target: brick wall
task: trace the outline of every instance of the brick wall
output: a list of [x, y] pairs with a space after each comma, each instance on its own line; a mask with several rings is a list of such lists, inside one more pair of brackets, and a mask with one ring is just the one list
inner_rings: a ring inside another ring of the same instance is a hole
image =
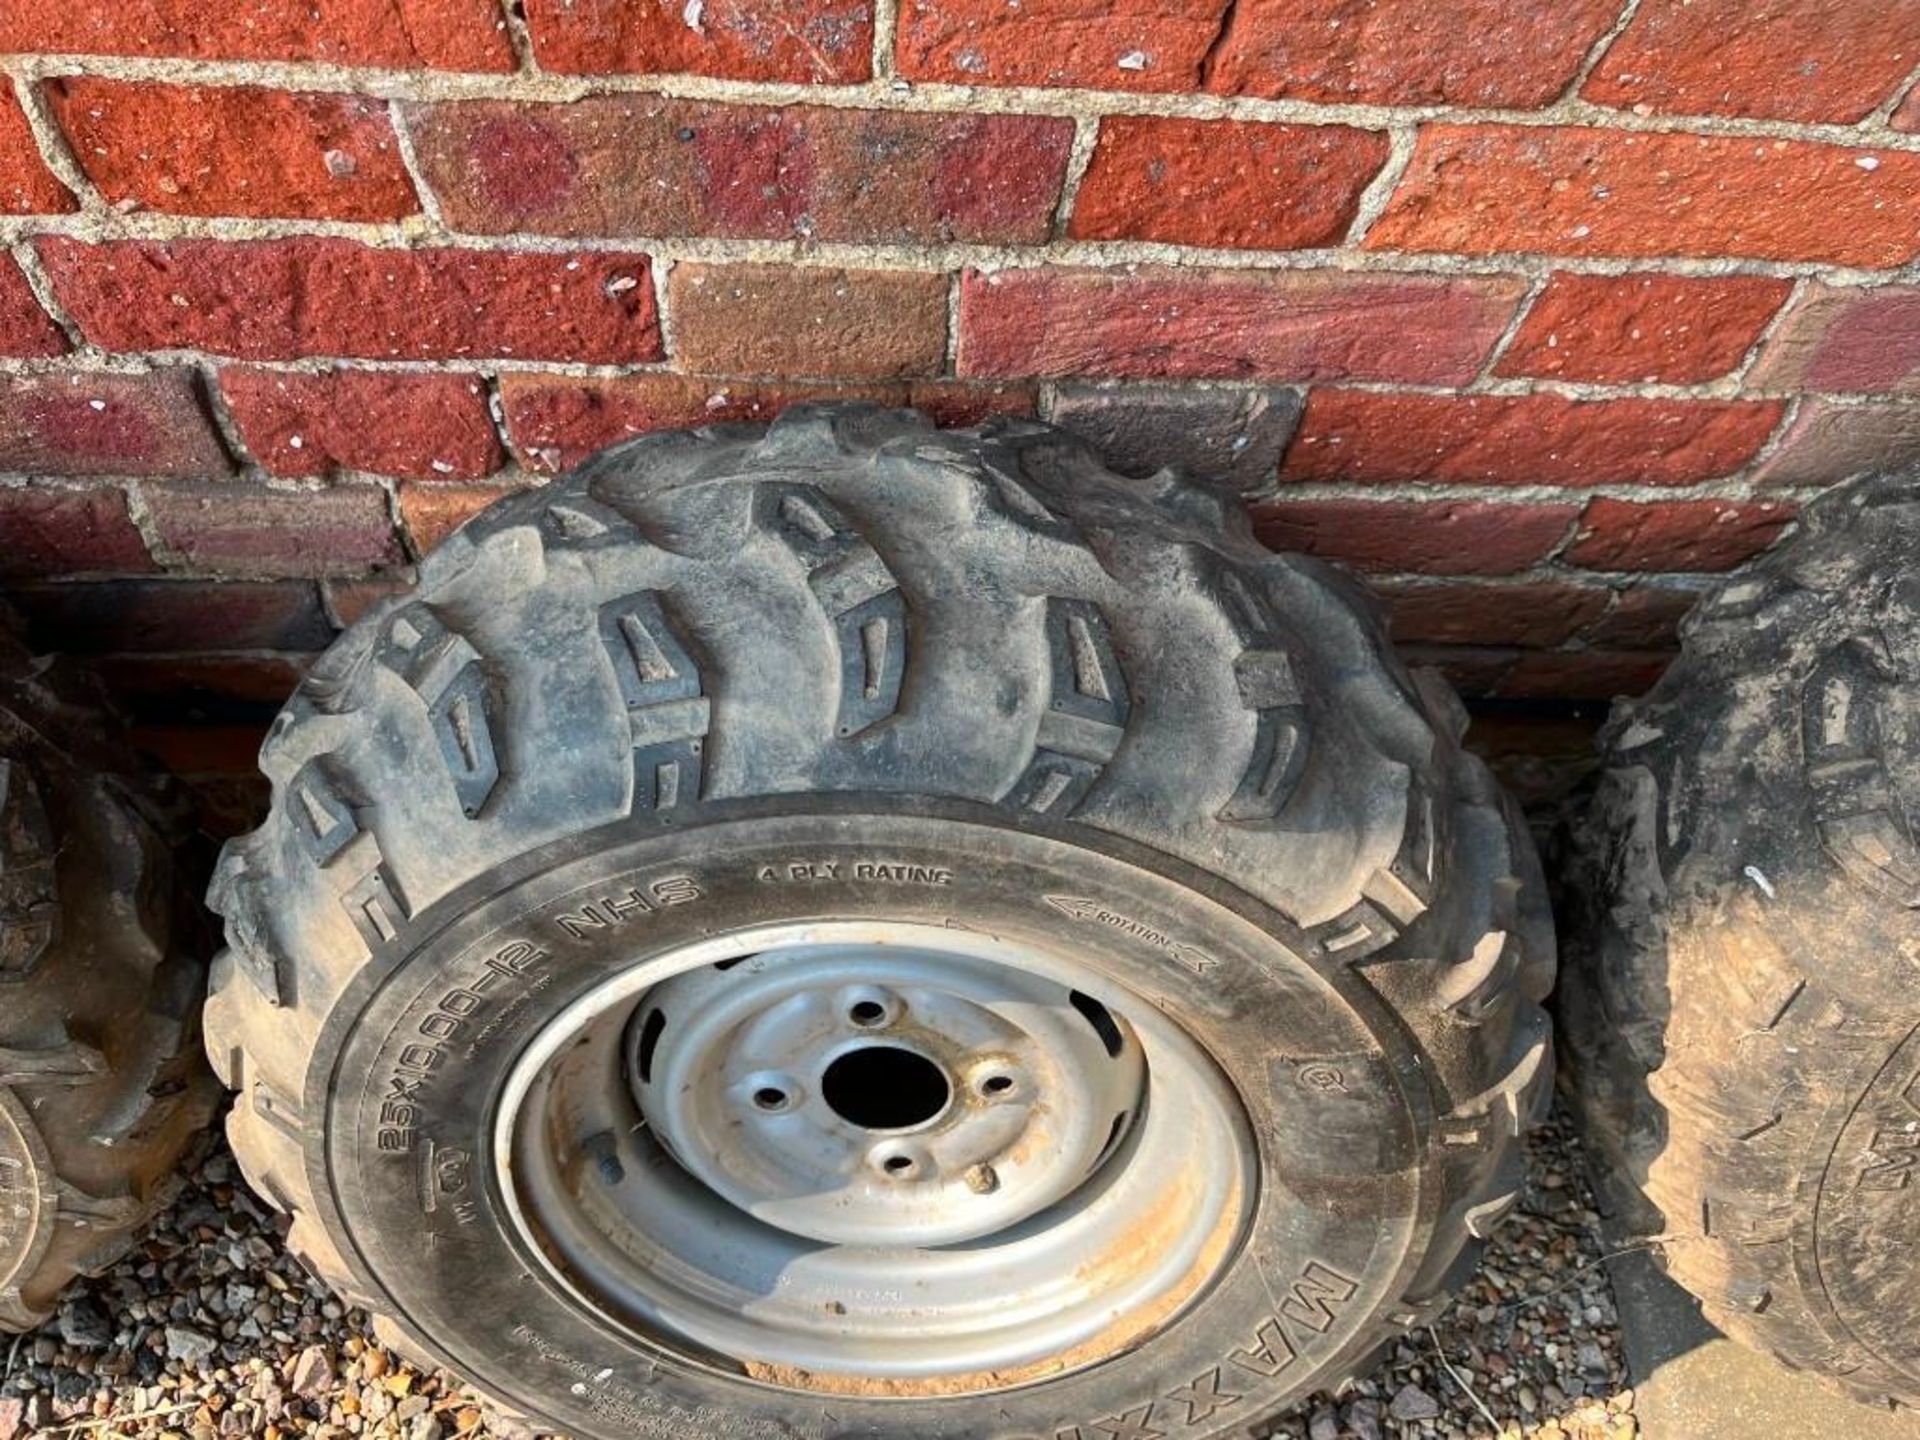
[[617, 438], [835, 394], [922, 405], [947, 421], [1036, 412], [1100, 438], [1129, 467], [1178, 460], [1229, 474], [1254, 498], [1264, 536], [1368, 571], [1392, 599], [1400, 639], [1496, 700], [1575, 700], [1642, 688], [1659, 672], [1691, 594], [1776, 539], [1804, 497], [1868, 465], [1920, 454], [1920, 97], [1920, 3], [1775, 0], [516, 0], [0, 0], [0, 573], [46, 644], [101, 653], [115, 682], [154, 717], [253, 726], [315, 648], [463, 516]]

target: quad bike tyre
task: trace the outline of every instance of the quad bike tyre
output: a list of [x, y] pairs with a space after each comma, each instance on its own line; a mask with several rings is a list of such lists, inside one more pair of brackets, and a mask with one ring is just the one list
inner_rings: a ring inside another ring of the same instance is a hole
[[223, 856], [212, 895], [229, 928], [207, 1015], [210, 1054], [237, 1094], [229, 1134], [252, 1183], [291, 1215], [292, 1248], [411, 1354], [461, 1372], [513, 1410], [578, 1435], [1044, 1437], [1238, 1434], [1287, 1402], [1352, 1375], [1388, 1337], [1436, 1312], [1521, 1184], [1520, 1137], [1548, 1085], [1552, 940], [1531, 843], [1481, 764], [1460, 750], [1458, 701], [1395, 663], [1369, 602], [1325, 566], [1264, 551], [1229, 498], [1171, 474], [1130, 483], [1065, 433], [1024, 421], [942, 433], [915, 412], [801, 407], [773, 424], [642, 437], [480, 515], [423, 562], [419, 589], [360, 620], [313, 669], [263, 746], [273, 812]]
[[1655, 1237], [1666, 1267], [1727, 1333], [1876, 1403], [1920, 1401], [1920, 1264], [1914, 1244], [1920, 1180], [1920, 860], [1910, 820], [1920, 796], [1920, 480], [1911, 476], [1863, 481], [1809, 506], [1796, 539], [1702, 601], [1683, 628], [1683, 655], [1648, 697], [1618, 706], [1603, 734], [1604, 771], [1568, 854], [1569, 954], [1560, 996], [1560, 1029], [1600, 1184], [1625, 1229]]
[[0, 616], [0, 1330], [25, 1331], [50, 1316], [63, 1286], [118, 1259], [168, 1192], [177, 1160], [210, 1123], [219, 1093], [203, 1057], [198, 1021], [212, 939], [195, 894], [205, 877], [187, 808], [176, 790], [131, 757], [81, 676], [29, 655], [10, 637]]

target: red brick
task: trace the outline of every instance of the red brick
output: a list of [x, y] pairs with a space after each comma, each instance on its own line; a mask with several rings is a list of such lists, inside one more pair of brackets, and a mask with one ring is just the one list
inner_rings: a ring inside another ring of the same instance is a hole
[[1747, 383], [1771, 389], [1876, 393], [1881, 392], [1920, 393], [1920, 287], [1834, 288], [1816, 283], [1809, 286], [1785, 316], [1755, 364]]
[[710, 265], [681, 262], [670, 272], [668, 304], [672, 307], [678, 360], [685, 369], [703, 373], [760, 376], [831, 375], [853, 379], [890, 378], [937, 372], [943, 366], [946, 337], [948, 276], [938, 273], [810, 268], [776, 264]]
[[1069, 231], [1074, 238], [1104, 240], [1132, 239], [1216, 247], [1281, 249], [1339, 244], [1354, 219], [1362, 193], [1385, 161], [1389, 146], [1384, 134], [1338, 126], [1305, 126], [1109, 115], [1101, 121], [1096, 150], [1077, 197]]
[[815, 400], [856, 401], [921, 408], [942, 425], [970, 425], [999, 414], [1031, 415], [1035, 393], [1028, 387], [972, 385], [948, 381], [880, 382], [859, 385], [790, 383], [706, 379], [661, 372], [601, 379], [521, 373], [502, 374], [498, 384], [513, 447], [531, 471], [550, 474], [573, 466], [600, 449], [640, 434], [724, 422], [769, 421], [791, 404]]
[[1393, 636], [1397, 644], [1452, 644], [1544, 648], [1565, 643], [1608, 608], [1612, 592], [1602, 587], [1541, 583], [1493, 585], [1413, 583], [1383, 587], [1381, 592], [1389, 607]]
[[342, 628], [354, 623], [384, 600], [409, 594], [414, 586], [406, 576], [410, 571], [395, 575], [325, 579], [320, 584], [329, 613]]
[[1004, 0], [904, 0], [899, 11], [895, 52], [896, 70], [911, 79], [970, 85], [1068, 86], [1135, 92], [1181, 92], [1199, 88], [1202, 67], [1226, 12], [1228, 0], [1047, 0], [1011, 6]]
[[194, 375], [184, 370], [163, 370], [145, 374], [62, 371], [0, 377], [0, 470], [59, 475], [211, 475], [229, 472], [231, 465], [207, 418]]
[[143, 539], [129, 518], [125, 497], [118, 489], [67, 490], [32, 486], [0, 486], [0, 578], [7, 579], [88, 572], [130, 574], [154, 569]]
[[1207, 88], [1217, 93], [1324, 102], [1393, 105], [1443, 104], [1529, 108], [1549, 104], [1569, 85], [1588, 50], [1619, 14], [1619, 0], [1559, 0], [1549, 5], [1497, 0], [1242, 0], [1231, 9], [1232, 21], [1207, 68]]
[[1612, 606], [1606, 613], [1585, 628], [1583, 638], [1596, 647], [1636, 650], [1672, 650], [1678, 647], [1678, 625], [1701, 598], [1700, 590], [1662, 588], [1651, 585], [1636, 585], [1617, 592]]
[[69, 348], [64, 334], [42, 307], [16, 261], [0, 257], [0, 354], [24, 358], [50, 357], [65, 353]]
[[1313, 391], [1281, 470], [1282, 481], [1515, 485], [1690, 484], [1730, 474], [1751, 459], [1774, 429], [1784, 408], [1781, 403], [1630, 398], [1584, 401], [1547, 393], [1518, 396], [1464, 396], [1321, 389]]
[[1890, 127], [1901, 132], [1920, 132], [1920, 84], [1910, 89], [1888, 120]]
[[1580, 512], [1578, 506], [1451, 501], [1284, 500], [1256, 508], [1254, 516], [1256, 534], [1274, 550], [1296, 550], [1347, 563], [1367, 572], [1473, 575], [1503, 575], [1522, 571], [1545, 559], [1565, 537]]
[[1819, 486], [1836, 484], [1864, 474], [1920, 466], [1920, 407], [1910, 401], [1845, 405], [1817, 398], [1804, 398], [1776, 447], [1753, 475], [1755, 486]]
[[287, 92], [255, 88], [156, 85], [75, 76], [48, 82], [44, 92], [76, 158], [109, 204], [182, 214], [376, 221], [401, 219], [420, 209], [383, 102], [359, 96]]
[[527, 0], [526, 12], [538, 63], [546, 70], [573, 73], [687, 73], [754, 80], [850, 85], [870, 77], [873, 24], [872, 0], [712, 0], [689, 6], [655, 0]]
[[1643, 0], [1627, 30], [1614, 42], [1581, 91], [1586, 100], [1661, 113], [1729, 115], [1809, 122], [1855, 123], [1873, 111], [1907, 75], [1920, 52], [1920, 8], [1910, 3], [1863, 3], [1848, 0]]
[[454, 480], [478, 478], [496, 471], [505, 459], [489, 412], [484, 381], [471, 375], [338, 369], [323, 374], [229, 366], [220, 372], [220, 387], [248, 450], [272, 474], [294, 477], [322, 476], [338, 468], [406, 478]]
[[966, 273], [962, 284], [959, 365], [963, 374], [1310, 380], [1392, 380], [1439, 384], [1462, 384], [1478, 373], [1524, 292], [1523, 282], [1503, 277], [1442, 277], [1334, 271], [1085, 270], [1045, 268]]
[[484, 71], [511, 71], [515, 61], [497, 0], [305, 0], [301, 3], [207, 3], [203, 0], [0, 0], [0, 51], [178, 57], [203, 60], [224, 59], [310, 61], [337, 65]]
[[399, 487], [400, 508], [408, 531], [418, 552], [424, 554], [436, 547], [458, 527], [493, 503], [518, 492], [516, 487], [504, 486], [434, 485], [406, 484]]
[[245, 359], [270, 360], [312, 355], [363, 358], [504, 357], [613, 363], [658, 359], [661, 347], [647, 256], [601, 252], [558, 254], [454, 248], [412, 249], [373, 248], [343, 239], [129, 241], [95, 244], [47, 235], [36, 243], [61, 302], [95, 344], [117, 352], [193, 347]]
[[9, 590], [7, 599], [27, 617], [29, 640], [36, 648], [86, 654], [235, 650], [318, 650], [331, 643], [335, 631], [323, 614], [316, 587], [310, 583], [210, 583], [171, 579], [20, 585]]
[[1500, 375], [1533, 376], [1602, 383], [1659, 382], [1682, 384], [1710, 381], [1735, 370], [1792, 289], [1789, 280], [1751, 276], [1696, 277], [1650, 274], [1612, 276], [1557, 273], [1536, 301], [1495, 371]]
[[1713, 572], [1731, 569], [1768, 547], [1792, 518], [1796, 507], [1789, 503], [1744, 503], [1713, 499], [1640, 502], [1601, 497], [1591, 501], [1581, 518], [1579, 531], [1565, 558], [1572, 564], [1592, 569], [1624, 571]]
[[[37, 214], [68, 213], [78, 208], [74, 195], [49, 171], [13, 89], [0, 86], [0, 214]], [[4, 12], [0, 10], [0, 52], [16, 48], [6, 43]]]
[[126, 703], [136, 717], [150, 717], [162, 721], [204, 723], [210, 713], [245, 706], [279, 706], [291, 695], [305, 668], [305, 656], [206, 653], [178, 655], [119, 655], [101, 658], [88, 667], [102, 678], [116, 699]]
[[795, 106], [777, 110], [624, 94], [549, 106], [483, 101], [409, 107], [408, 124], [426, 180], [455, 229], [492, 234], [526, 231], [564, 235], [677, 235], [909, 243], [1032, 243], [1048, 239], [1074, 128], [1066, 118], [871, 111]]
[[197, 571], [217, 574], [285, 577], [357, 572], [393, 564], [401, 558], [384, 491], [373, 485], [344, 485], [315, 490], [279, 490], [242, 482], [159, 482], [143, 487], [143, 497], [161, 542]]
[[1530, 651], [1519, 656], [1493, 691], [1500, 698], [1610, 700], [1619, 696], [1637, 696], [1652, 688], [1675, 658], [1672, 651], [1626, 651], [1575, 650], [1571, 651]]
[[1422, 129], [1410, 164], [1386, 211], [1364, 238], [1368, 249], [1481, 254], [1538, 251], [1570, 255], [1748, 257], [1878, 267], [1898, 266], [1920, 253], [1920, 154], [1765, 138], [1619, 131], [1606, 129], [1434, 124]]

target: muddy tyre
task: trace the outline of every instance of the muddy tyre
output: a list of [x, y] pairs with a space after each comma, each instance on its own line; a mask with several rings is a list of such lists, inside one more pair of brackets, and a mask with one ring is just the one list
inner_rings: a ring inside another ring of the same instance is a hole
[[23, 1331], [49, 1317], [66, 1282], [118, 1259], [167, 1192], [177, 1159], [210, 1122], [218, 1093], [202, 1053], [198, 1023], [211, 936], [195, 894], [206, 874], [180, 795], [126, 751], [83, 677], [29, 654], [0, 632], [0, 1331]]
[[1264, 552], [1229, 501], [1182, 479], [1124, 482], [1066, 434], [1025, 422], [944, 434], [910, 411], [796, 409], [774, 425], [645, 437], [479, 516], [425, 562], [419, 590], [358, 622], [314, 669], [262, 750], [275, 793], [270, 820], [225, 853], [212, 897], [229, 924], [208, 1018], [210, 1052], [238, 1094], [229, 1132], [249, 1177], [291, 1216], [295, 1251], [411, 1348], [572, 1434], [1031, 1436], [1237, 1433], [1290, 1400], [1352, 1374], [1387, 1337], [1435, 1312], [1520, 1184], [1519, 1139], [1551, 1068], [1542, 1000], [1554, 965], [1534, 855], [1483, 767], [1458, 749], [1456, 701], [1398, 668], [1365, 601], [1323, 566]]
[[1703, 601], [1685, 625], [1682, 657], [1647, 698], [1618, 706], [1603, 736], [1605, 766], [1591, 805], [1572, 837], [1560, 1029], [1599, 1178], [1625, 1228], [1655, 1237], [1666, 1266], [1727, 1333], [1877, 1403], [1920, 1401], [1920, 1267], [1914, 1247], [1914, 1201], [1920, 1194], [1919, 861], [1910, 821], [1920, 791], [1920, 478], [1877, 479], [1825, 497], [1805, 511], [1797, 539]]

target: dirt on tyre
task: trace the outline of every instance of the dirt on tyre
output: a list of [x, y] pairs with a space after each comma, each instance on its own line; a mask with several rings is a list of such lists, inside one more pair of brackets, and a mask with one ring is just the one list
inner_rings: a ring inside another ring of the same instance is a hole
[[1920, 1193], [1920, 863], [1910, 819], [1920, 796], [1920, 478], [1870, 479], [1810, 505], [1792, 542], [1705, 598], [1683, 627], [1683, 655], [1647, 698], [1617, 706], [1603, 737], [1604, 767], [1592, 804], [1571, 835], [1560, 1031], [1602, 1186], [1629, 1227], [1656, 1238], [1666, 1266], [1727, 1333], [1877, 1403], [1920, 1401], [1920, 1264], [1914, 1244]]
[[238, 1094], [229, 1133], [252, 1182], [291, 1214], [295, 1251], [409, 1344], [526, 1413], [578, 1435], [1225, 1435], [1357, 1370], [1388, 1337], [1436, 1312], [1520, 1184], [1519, 1138], [1548, 1081], [1552, 944], [1533, 850], [1484, 768], [1458, 748], [1458, 702], [1394, 662], [1370, 604], [1326, 567], [1264, 551], [1229, 498], [1179, 477], [1127, 482], [1067, 434], [1025, 421], [943, 433], [914, 412], [803, 407], [773, 424], [643, 437], [477, 517], [423, 564], [419, 590], [362, 619], [317, 665], [265, 743], [272, 816], [225, 853], [212, 896], [229, 925], [208, 1015], [210, 1052]]
[[24, 1331], [48, 1318], [66, 1282], [113, 1263], [168, 1192], [177, 1160], [211, 1120], [219, 1092], [204, 1062], [198, 1024], [212, 937], [195, 894], [205, 877], [186, 804], [176, 789], [133, 757], [84, 678], [54, 661], [32, 657], [11, 637], [10, 616], [0, 616], [0, 1331]]

